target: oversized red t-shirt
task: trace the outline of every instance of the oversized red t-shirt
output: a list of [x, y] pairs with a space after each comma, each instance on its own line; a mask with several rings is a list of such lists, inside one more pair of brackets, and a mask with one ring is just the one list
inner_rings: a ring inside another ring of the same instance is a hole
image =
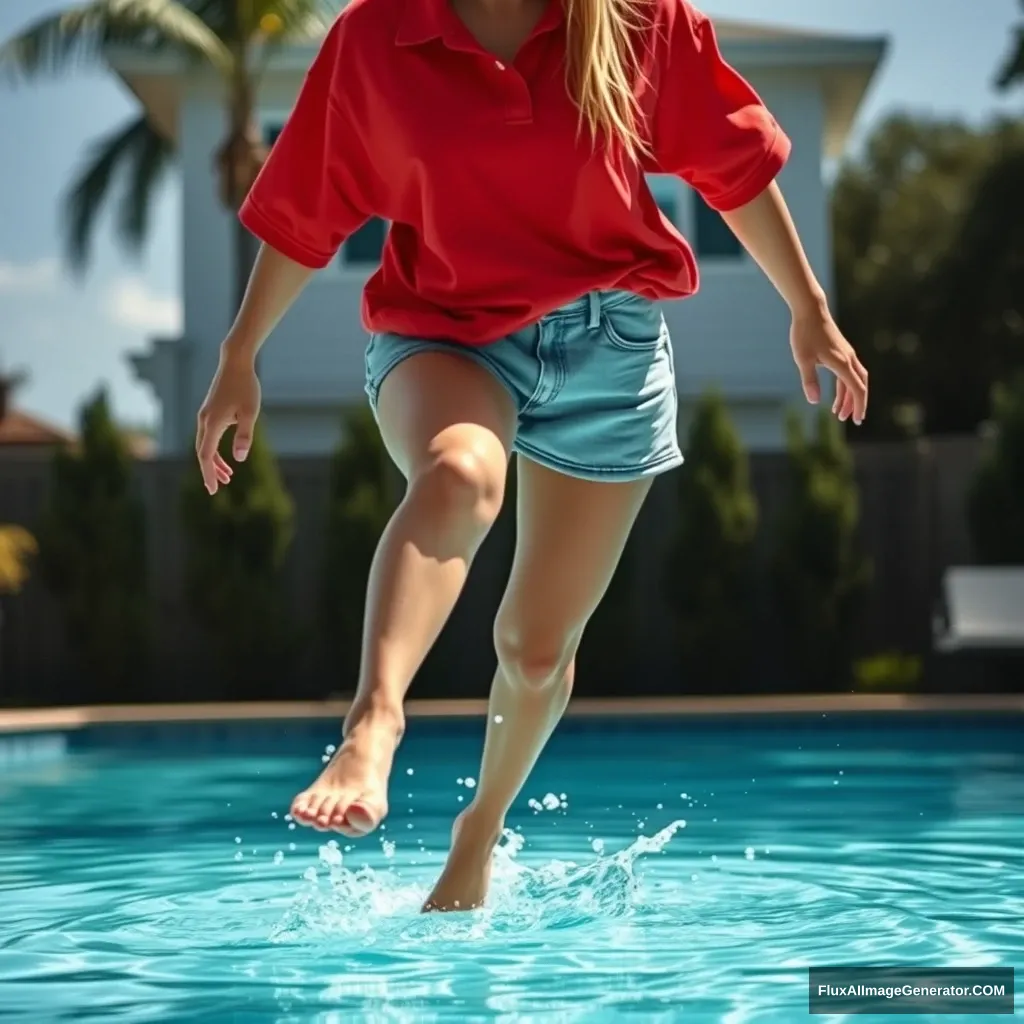
[[657, 208], [643, 173], [675, 173], [721, 212], [754, 200], [772, 181], [788, 158], [790, 142], [747, 82], [722, 59], [711, 22], [685, 0], [651, 0], [637, 49], [641, 64], [637, 90], [650, 155], [639, 166], [582, 130], [565, 82], [566, 28], [562, 0], [554, 0], [509, 66], [482, 49], [445, 0], [355, 0], [334, 23], [308, 73], [295, 106], [240, 213], [245, 226], [264, 242], [311, 269], [327, 266], [344, 240], [374, 215], [391, 222], [380, 265], [365, 287], [362, 319], [367, 330], [482, 344], [505, 335], [591, 290], [623, 288], [657, 300], [687, 296], [697, 290], [697, 268], [691, 248]]

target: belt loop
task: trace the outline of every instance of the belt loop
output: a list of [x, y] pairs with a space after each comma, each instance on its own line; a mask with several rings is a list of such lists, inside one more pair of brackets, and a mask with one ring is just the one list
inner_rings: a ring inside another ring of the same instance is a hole
[[594, 330], [600, 326], [601, 318], [601, 304], [600, 293], [596, 291], [591, 291], [588, 296], [589, 302], [589, 309], [588, 330]]

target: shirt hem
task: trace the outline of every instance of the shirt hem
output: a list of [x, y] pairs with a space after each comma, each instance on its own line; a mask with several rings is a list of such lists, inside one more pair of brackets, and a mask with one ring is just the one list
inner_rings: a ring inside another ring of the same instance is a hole
[[741, 185], [722, 196], [712, 200], [705, 198], [709, 206], [721, 213], [727, 213], [740, 208], [758, 197], [775, 179], [788, 161], [792, 147], [791, 141], [777, 124], [770, 146], [763, 160], [752, 174]]
[[251, 199], [246, 199], [237, 215], [243, 226], [261, 241], [300, 265], [312, 270], [322, 270], [330, 263], [332, 256], [312, 251], [303, 246], [283, 231], [257, 207]]

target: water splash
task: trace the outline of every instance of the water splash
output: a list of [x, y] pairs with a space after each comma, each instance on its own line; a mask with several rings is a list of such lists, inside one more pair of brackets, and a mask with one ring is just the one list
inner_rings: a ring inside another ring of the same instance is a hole
[[640, 881], [636, 869], [640, 857], [661, 852], [686, 822], [678, 819], [650, 836], [640, 836], [624, 849], [606, 855], [597, 845], [584, 863], [558, 859], [532, 867], [518, 860], [525, 841], [521, 835], [507, 829], [495, 853], [491, 891], [487, 906], [466, 914], [420, 914], [420, 909], [429, 891], [424, 884], [407, 879], [396, 868], [347, 868], [342, 851], [334, 840], [319, 848], [319, 869], [310, 866], [304, 874], [304, 883], [269, 937], [272, 943], [306, 942], [320, 938], [356, 938], [366, 945], [463, 939], [474, 940], [515, 932], [577, 927], [598, 920], [628, 917], [640, 907]]

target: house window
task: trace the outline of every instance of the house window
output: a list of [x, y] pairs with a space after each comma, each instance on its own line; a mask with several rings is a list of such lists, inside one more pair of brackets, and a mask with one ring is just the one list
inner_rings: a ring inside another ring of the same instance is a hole
[[653, 197], [666, 219], [678, 228], [681, 228], [679, 201], [679, 182], [671, 176], [661, 175], [650, 175], [647, 180]]
[[[379, 264], [388, 226], [387, 222], [374, 216], [349, 237], [343, 244], [337, 258], [338, 262], [341, 266], [355, 268], [374, 268]], [[283, 122], [277, 121], [264, 125], [264, 135], [266, 146], [272, 147], [283, 130]]]
[[360, 267], [375, 267], [379, 264], [383, 246], [387, 231], [387, 222], [376, 216], [370, 219], [344, 242], [339, 258], [345, 266]]
[[694, 241], [698, 257], [714, 259], [740, 259], [744, 253], [740, 242], [727, 225], [720, 214], [709, 206], [698, 193], [693, 192], [694, 204]]

